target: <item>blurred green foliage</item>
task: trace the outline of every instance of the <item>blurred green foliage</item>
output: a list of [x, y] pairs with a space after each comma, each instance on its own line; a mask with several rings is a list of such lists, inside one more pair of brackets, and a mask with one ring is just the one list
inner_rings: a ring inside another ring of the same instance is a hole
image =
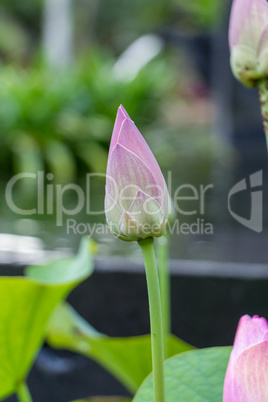
[[169, 21], [173, 11], [172, 2], [165, 0], [141, 0], [131, 1], [115, 0], [111, 2], [110, 0], [104, 0], [99, 2], [98, 11], [96, 14], [96, 28], [98, 40], [102, 42], [112, 44], [115, 49], [120, 51], [124, 48], [139, 36], [156, 31], [167, 21]]
[[224, 7], [224, 2], [221, 0], [216, 1], [214, 0], [193, 0], [189, 1], [179, 0], [175, 0], [176, 5], [185, 13], [184, 17], [190, 25], [197, 27], [201, 30], [207, 30], [212, 28], [221, 23], [223, 15]]
[[[116, 0], [80, 0], [72, 3], [73, 22], [75, 26], [75, 40], [78, 53], [92, 46], [110, 47], [115, 54], [119, 54], [133, 41], [143, 34], [157, 32], [163, 28], [167, 28], [175, 32], [194, 28], [199, 31], [207, 30], [221, 22], [224, 3], [222, 0], [193, 0], [189, 1], [179, 0], [138, 0], [134, 1]], [[13, 53], [16, 46], [12, 40], [16, 31], [21, 33], [16, 36], [19, 42], [23, 42], [20, 48], [20, 55], [24, 61], [29, 61], [39, 53], [42, 36], [44, 0], [12, 0], [2, 0], [0, 6], [1, 23], [0, 34], [0, 56], [2, 52], [13, 59]], [[14, 29], [11, 35], [6, 35], [3, 29], [7, 24]]]
[[32, 30], [32, 32], [40, 30], [40, 17], [42, 13], [44, 1], [42, 0], [23, 0], [25, 1], [15, 0], [10, 1], [8, 0], [2, 0], [0, 8], [1, 10], [1, 14], [4, 12], [13, 16], [14, 19], [16, 19], [17, 23], [22, 26], [28, 31]]
[[74, 179], [78, 170], [83, 171], [104, 172], [106, 167], [107, 151], [109, 144], [117, 108], [122, 102], [136, 122], [142, 126], [158, 119], [161, 104], [172, 88], [175, 71], [166, 58], [161, 58], [152, 62], [139, 73], [137, 77], [130, 82], [121, 81], [115, 78], [113, 70], [115, 60], [98, 52], [92, 52], [89, 57], [85, 58], [74, 67], [64, 71], [55, 71], [42, 66], [25, 69], [12, 66], [0, 68], [0, 140], [2, 145], [0, 152], [0, 162], [1, 172], [5, 171], [8, 175], [20, 172], [34, 172], [41, 170], [52, 172], [56, 180], [63, 182]]
[[[164, 31], [168, 30], [173, 33], [185, 31], [186, 36], [189, 31], [201, 32], [210, 30], [220, 23], [223, 15], [223, 8], [225, 4], [223, 0], [193, 0], [189, 1], [181, 0], [138, 0], [134, 1], [114, 0], [103, 0], [99, 2], [95, 0], [91, 3], [91, 13], [93, 8], [95, 12], [95, 39], [101, 44], [108, 44], [113, 47], [116, 51], [121, 51], [134, 40], [139, 36], [147, 33]], [[88, 3], [89, 8], [89, 3], [84, 0], [84, 4]]]

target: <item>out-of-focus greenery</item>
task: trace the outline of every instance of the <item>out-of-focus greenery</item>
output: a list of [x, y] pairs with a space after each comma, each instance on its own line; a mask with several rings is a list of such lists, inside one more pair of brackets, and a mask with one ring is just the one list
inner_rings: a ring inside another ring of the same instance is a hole
[[[104, 0], [99, 3], [96, 15], [96, 31], [99, 41], [112, 44], [116, 50], [121, 50], [138, 37], [149, 32], [155, 32], [167, 21], [169, 21], [173, 11], [173, 2], [165, 0], [139, 0], [133, 1], [115, 0], [111, 2], [110, 0]], [[125, 35], [121, 35], [123, 31]]]
[[114, 58], [91, 52], [89, 56], [72, 68], [59, 72], [43, 67], [34, 67], [27, 69], [9, 66], [0, 68], [0, 140], [2, 145], [0, 151], [0, 160], [1, 172], [5, 171], [8, 175], [20, 172], [34, 172], [41, 170], [52, 172], [58, 181], [73, 180], [78, 170], [104, 172], [106, 167], [107, 151], [109, 144], [117, 108], [122, 102], [137, 124], [143, 126], [158, 119], [162, 103], [172, 88], [174, 81], [175, 69], [168, 64], [168, 59], [161, 58], [151, 63], [139, 73], [137, 77], [130, 82], [126, 82], [115, 78], [113, 67], [115, 62]]
[[210, 29], [220, 22], [223, 15], [223, 10], [224, 2], [221, 0], [216, 1], [214, 0], [193, 0], [189, 1], [179, 0], [175, 0], [174, 2], [185, 14], [184, 16], [190, 24], [205, 30]]
[[99, 2], [95, 0], [95, 8], [91, 3], [91, 12], [94, 7], [96, 18], [95, 24], [98, 41], [112, 44], [115, 49], [122, 49], [138, 36], [150, 32], [160, 31], [163, 27], [167, 27], [175, 32], [188, 27], [200, 30], [208, 30], [220, 22], [224, 2], [221, 0], [193, 0], [189, 1], [181, 0], [138, 0], [134, 1], [114, 0], [103, 0]]
[[11, 2], [8, 0], [1, 0], [1, 13], [5, 12], [13, 16], [16, 20], [19, 25], [23, 26], [28, 31], [32, 30], [33, 31], [38, 31], [40, 24], [40, 17], [42, 13], [44, 2], [43, 0], [26, 0], [22, 1], [18, 0], [14, 0]]
[[20, 61], [24, 57], [24, 53], [25, 49], [29, 46], [29, 39], [22, 26], [16, 23], [16, 20], [12, 17], [5, 14], [0, 15], [0, 55], [3, 62], [6, 60], [14, 62]]
[[[72, 12], [75, 29], [75, 42], [77, 51], [84, 50], [93, 45], [111, 47], [116, 54], [121, 53], [129, 44], [140, 36], [147, 33], [158, 32], [165, 27], [175, 32], [194, 28], [200, 31], [210, 29], [220, 22], [223, 14], [224, 0], [193, 0], [189, 1], [181, 0], [138, 0], [134, 1], [116, 0], [80, 0], [72, 3]], [[2, 0], [0, 6], [1, 23], [0, 34], [0, 53], [13, 59], [18, 50], [23, 61], [28, 61], [40, 51], [40, 42], [42, 38], [43, 12], [45, 0], [12, 0]], [[15, 35], [22, 46], [17, 46], [13, 39], [16, 31], [21, 34]], [[8, 26], [8, 31], [3, 29]], [[6, 34], [11, 31], [11, 35]]]
[[39, 49], [42, 29], [43, 0], [23, 0], [25, 1], [15, 0], [11, 1], [7, 0], [2, 0], [0, 6], [0, 64], [7, 61], [18, 62], [25, 64], [29, 62]]

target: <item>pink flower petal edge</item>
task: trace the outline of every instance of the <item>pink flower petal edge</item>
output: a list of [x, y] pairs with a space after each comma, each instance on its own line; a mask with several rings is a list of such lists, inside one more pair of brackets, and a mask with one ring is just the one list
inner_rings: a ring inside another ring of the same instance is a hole
[[224, 383], [223, 402], [263, 402], [268, 401], [268, 324], [265, 319], [257, 316], [251, 317], [246, 315], [241, 318], [239, 322], [232, 352], [229, 361]]
[[111, 153], [116, 145], [118, 141], [118, 138], [123, 121], [126, 119], [131, 121], [131, 120], [128, 114], [122, 105], [119, 106], [114, 126], [109, 150], [109, 153], [108, 160]]

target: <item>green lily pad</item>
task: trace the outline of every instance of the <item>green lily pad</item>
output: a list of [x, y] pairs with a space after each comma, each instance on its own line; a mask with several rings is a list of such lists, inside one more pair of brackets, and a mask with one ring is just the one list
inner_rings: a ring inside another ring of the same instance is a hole
[[[190, 351], [173, 357], [165, 361], [165, 374], [166, 396], [166, 402], [222, 402], [223, 392], [223, 384], [231, 350], [231, 347], [216, 347]], [[132, 402], [154, 402], [153, 393], [153, 382], [151, 374], [143, 383], [134, 398]]]
[[58, 303], [62, 301], [76, 285], [92, 273], [93, 269], [92, 260], [89, 251], [89, 244], [88, 239], [83, 239], [78, 254], [76, 258], [60, 259], [49, 264], [42, 266], [30, 267], [26, 272], [27, 277], [1, 277], [0, 280], [0, 360], [0, 399], [16, 392], [18, 385], [24, 382], [36, 356], [45, 336], [46, 326], [51, 314]]
[[[95, 360], [119, 380], [130, 392], [135, 393], [142, 382], [152, 369], [151, 360], [151, 340], [150, 335], [122, 338], [114, 338], [108, 337], [98, 332], [76, 313], [74, 309], [65, 302], [57, 308], [52, 316], [48, 326], [47, 340], [50, 345], [56, 348], [61, 348], [71, 350], [77, 352]], [[168, 341], [168, 351], [170, 356], [192, 349], [192, 346], [171, 335]]]

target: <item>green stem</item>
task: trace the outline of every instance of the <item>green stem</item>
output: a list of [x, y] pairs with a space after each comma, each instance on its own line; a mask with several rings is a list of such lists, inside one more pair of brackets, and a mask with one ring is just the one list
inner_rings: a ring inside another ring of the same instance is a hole
[[263, 121], [264, 131], [265, 131], [267, 148], [268, 150], [268, 80], [261, 80], [258, 86], [259, 92], [259, 96], [261, 108], [261, 112]]
[[157, 239], [157, 246], [156, 250], [157, 252], [158, 266], [160, 287], [161, 301], [162, 315], [163, 325], [164, 347], [164, 357], [167, 358], [169, 354], [168, 351], [168, 341], [169, 335], [171, 331], [171, 322], [170, 291], [170, 279], [168, 262], [169, 244], [169, 238], [168, 234], [167, 234]]
[[30, 393], [28, 387], [26, 383], [22, 383], [18, 386], [17, 391], [17, 397], [19, 402], [32, 402], [31, 394]]
[[164, 364], [164, 358], [163, 335], [162, 318], [160, 294], [159, 282], [154, 249], [153, 238], [148, 238], [138, 242], [141, 248], [143, 255], [145, 266], [148, 291], [150, 315], [151, 333], [152, 360], [153, 376], [154, 402], [165, 402]]

